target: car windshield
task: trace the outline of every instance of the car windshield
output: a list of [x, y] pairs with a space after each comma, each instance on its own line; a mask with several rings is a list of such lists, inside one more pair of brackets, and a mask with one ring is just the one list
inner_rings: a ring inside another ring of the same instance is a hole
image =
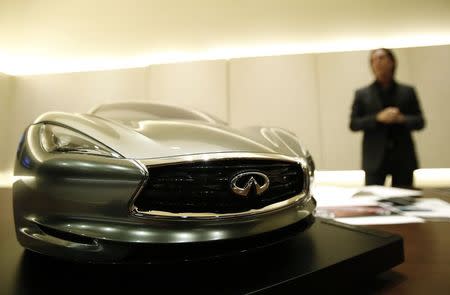
[[124, 122], [129, 121], [160, 120], [190, 120], [207, 122], [212, 123], [227, 124], [221, 120], [203, 112], [191, 109], [163, 104], [141, 102], [127, 103], [114, 103], [101, 105], [92, 110], [90, 113], [97, 116]]

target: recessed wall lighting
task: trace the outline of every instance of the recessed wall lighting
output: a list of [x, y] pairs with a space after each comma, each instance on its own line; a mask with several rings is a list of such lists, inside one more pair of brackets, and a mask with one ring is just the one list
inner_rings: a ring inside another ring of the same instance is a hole
[[222, 47], [196, 51], [176, 51], [158, 52], [137, 56], [128, 57], [120, 56], [82, 58], [78, 57], [61, 57], [36, 55], [23, 55], [4, 52], [0, 51], [0, 72], [11, 75], [26, 75], [108, 70], [144, 67], [151, 65], [195, 61], [239, 58], [314, 53], [367, 50], [379, 47], [398, 48], [427, 46], [444, 45], [450, 44], [450, 34], [432, 34], [403, 35], [386, 38], [362, 38], [358, 37], [317, 42], [264, 44], [243, 47], [236, 44]]

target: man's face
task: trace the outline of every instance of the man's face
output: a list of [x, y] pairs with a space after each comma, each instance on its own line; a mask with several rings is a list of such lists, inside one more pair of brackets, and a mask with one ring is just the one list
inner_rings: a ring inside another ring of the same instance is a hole
[[371, 57], [371, 66], [377, 80], [381, 80], [392, 79], [394, 63], [393, 62], [384, 50], [379, 49], [379, 50], [374, 51]]

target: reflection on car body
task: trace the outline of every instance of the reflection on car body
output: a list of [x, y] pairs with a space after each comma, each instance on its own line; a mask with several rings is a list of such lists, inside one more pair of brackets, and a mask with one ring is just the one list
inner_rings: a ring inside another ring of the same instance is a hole
[[271, 236], [278, 238], [280, 231], [297, 226], [303, 230], [314, 221], [315, 202], [310, 193], [310, 187], [314, 174], [314, 164], [311, 156], [292, 133], [279, 128], [262, 127], [237, 130], [205, 113], [176, 106], [143, 102], [103, 104], [87, 114], [74, 114], [58, 112], [44, 113], [27, 128], [19, 145], [15, 167], [16, 180], [13, 187], [13, 201], [17, 238], [22, 246], [35, 252], [68, 259], [91, 262], [125, 262], [131, 258], [144, 261], [162, 257], [159, 248], [172, 249], [204, 247], [213, 243], [231, 243], [239, 245], [254, 237]]

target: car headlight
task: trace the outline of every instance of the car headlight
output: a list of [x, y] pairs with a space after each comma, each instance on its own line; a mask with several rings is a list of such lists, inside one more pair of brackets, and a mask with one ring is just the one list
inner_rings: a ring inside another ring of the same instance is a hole
[[67, 128], [55, 125], [45, 124], [40, 128], [40, 141], [42, 146], [45, 151], [53, 153], [67, 153], [86, 154], [118, 158], [122, 158], [121, 155], [91, 138], [87, 136]]

